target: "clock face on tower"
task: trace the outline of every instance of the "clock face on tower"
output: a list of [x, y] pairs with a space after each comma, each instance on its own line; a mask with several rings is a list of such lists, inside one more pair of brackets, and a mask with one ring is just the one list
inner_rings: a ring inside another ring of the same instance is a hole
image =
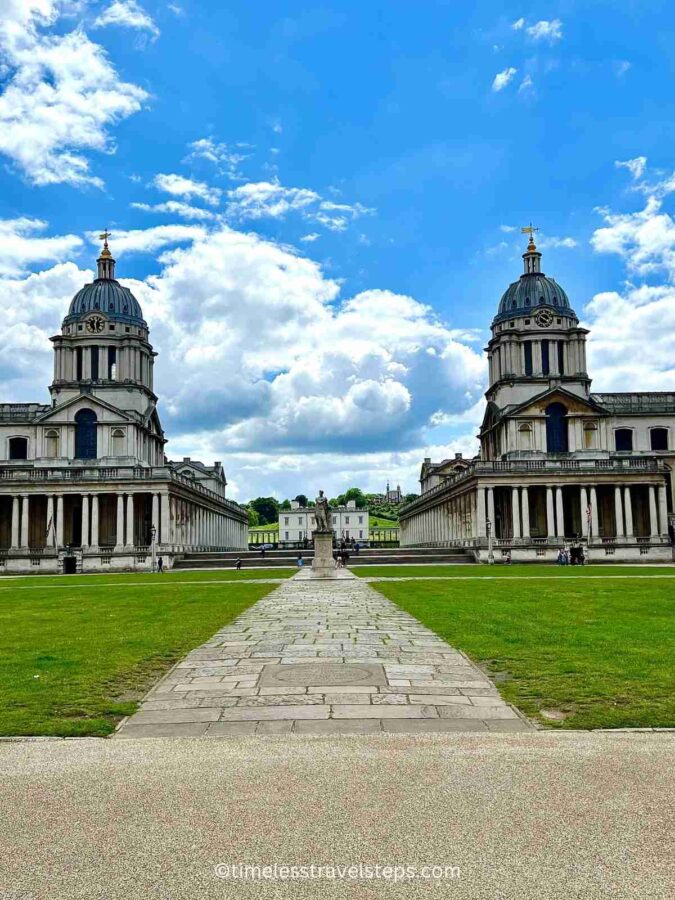
[[105, 326], [105, 320], [100, 316], [95, 315], [88, 318], [85, 323], [86, 330], [90, 333], [94, 334], [98, 334], [102, 332]]
[[535, 321], [538, 326], [543, 327], [549, 327], [553, 322], [553, 314], [550, 310], [542, 309], [537, 312], [535, 316]]

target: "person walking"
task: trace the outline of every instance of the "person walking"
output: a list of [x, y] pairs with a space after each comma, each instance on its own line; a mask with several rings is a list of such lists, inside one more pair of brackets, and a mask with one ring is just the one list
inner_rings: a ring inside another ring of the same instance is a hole
[[164, 569], [163, 557], [159, 556], [157, 560], [157, 572], [159, 573], [163, 573]]
[[304, 561], [302, 556], [303, 555], [299, 553], [297, 557], [296, 563], [298, 568], [302, 568], [304, 565]]
[[242, 562], [240, 557], [236, 558], [235, 567], [236, 570], [240, 570], [241, 568]]

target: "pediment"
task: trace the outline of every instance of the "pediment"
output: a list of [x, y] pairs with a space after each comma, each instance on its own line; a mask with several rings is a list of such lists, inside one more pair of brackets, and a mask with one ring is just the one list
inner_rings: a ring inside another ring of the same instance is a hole
[[117, 408], [90, 394], [81, 394], [57, 406], [52, 408], [37, 420], [41, 424], [65, 424], [74, 422], [75, 414], [82, 409], [91, 409], [95, 411], [100, 422], [115, 424], [116, 422], [127, 423], [134, 421], [131, 417]]
[[547, 408], [551, 403], [561, 403], [572, 414], [581, 415], [586, 414], [596, 416], [606, 416], [608, 412], [592, 400], [585, 398], [559, 387], [554, 387], [530, 399], [524, 403], [512, 409], [508, 415], [513, 416], [544, 416]]

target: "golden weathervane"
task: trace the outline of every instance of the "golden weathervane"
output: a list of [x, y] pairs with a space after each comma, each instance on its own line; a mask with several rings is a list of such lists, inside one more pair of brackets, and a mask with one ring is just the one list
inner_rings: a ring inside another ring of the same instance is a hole
[[530, 222], [529, 226], [521, 227], [521, 233], [528, 234], [530, 243], [534, 243], [533, 237], [534, 233], [539, 231], [539, 227], [534, 227]]

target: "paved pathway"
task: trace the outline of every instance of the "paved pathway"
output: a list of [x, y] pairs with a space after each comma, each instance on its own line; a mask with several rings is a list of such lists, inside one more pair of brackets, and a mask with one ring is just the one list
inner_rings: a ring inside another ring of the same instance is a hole
[[459, 652], [361, 580], [355, 578], [326, 582], [294, 578], [284, 583], [179, 663], [145, 698], [139, 711], [123, 725], [116, 737], [195, 736], [220, 736], [280, 733], [348, 733], [530, 730], [532, 726], [505, 703], [487, 676]]

